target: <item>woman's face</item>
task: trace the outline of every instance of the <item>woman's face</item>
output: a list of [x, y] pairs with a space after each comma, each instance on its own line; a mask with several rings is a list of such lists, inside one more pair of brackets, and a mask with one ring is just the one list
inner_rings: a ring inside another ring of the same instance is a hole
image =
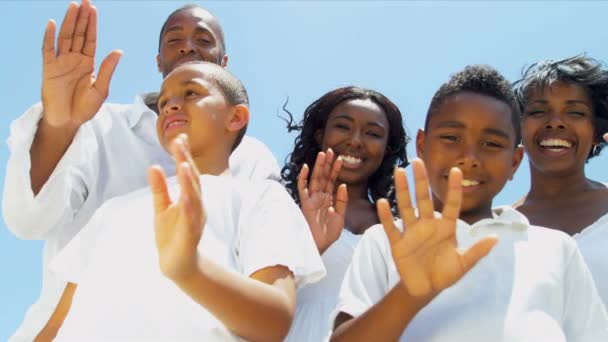
[[588, 156], [594, 144], [594, 110], [593, 103], [586, 89], [576, 84], [558, 82], [543, 89], [533, 89], [530, 93], [521, 124], [522, 132], [522, 140], [532, 168], [544, 174], [564, 175], [582, 171]]
[[367, 184], [370, 178], [382, 164], [387, 144], [390, 127], [384, 111], [370, 99], [353, 99], [342, 102], [332, 110], [323, 131], [318, 131], [316, 137], [324, 152], [330, 147], [343, 161], [342, 168], [338, 177], [339, 183], [354, 184]]

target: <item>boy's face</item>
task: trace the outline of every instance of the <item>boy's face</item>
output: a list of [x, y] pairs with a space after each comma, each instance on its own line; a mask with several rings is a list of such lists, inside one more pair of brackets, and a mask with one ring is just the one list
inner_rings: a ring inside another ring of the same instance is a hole
[[588, 93], [581, 86], [574, 84], [557, 83], [544, 89], [535, 89], [530, 93], [521, 124], [522, 124], [522, 140], [532, 168], [542, 173], [563, 174], [581, 173], [593, 144], [594, 130], [594, 110], [592, 101]]
[[317, 132], [317, 139], [323, 151], [331, 148], [339, 156], [343, 158], [342, 168], [338, 176], [338, 182], [349, 184], [367, 184], [370, 178], [380, 166], [383, 160], [389, 134], [389, 124], [385, 113], [376, 103], [368, 99], [352, 99], [341, 103], [333, 109], [329, 116], [323, 131]]
[[417, 154], [425, 163], [437, 210], [441, 208], [446, 195], [448, 174], [452, 167], [461, 168], [463, 175], [463, 198], [461, 214], [484, 215], [491, 211], [492, 201], [508, 180], [512, 178], [522, 158], [523, 152], [520, 147], [515, 148], [515, 131], [511, 119], [511, 109], [505, 103], [491, 97], [469, 92], [461, 92], [447, 97], [431, 117], [426, 132], [419, 131], [417, 138]]
[[225, 139], [226, 125], [231, 112], [236, 107], [228, 104], [221, 90], [214, 81], [205, 76], [204, 67], [200, 65], [184, 65], [177, 68], [165, 78], [162, 85], [158, 103], [159, 109], [159, 116], [157, 122], [157, 131], [159, 142], [168, 151], [171, 141], [181, 133], [185, 133], [188, 137], [192, 155], [201, 154], [204, 150], [213, 144], [218, 144]]
[[205, 61], [217, 64], [225, 67], [227, 62], [227, 58], [224, 54], [220, 41], [219, 24], [216, 19], [208, 12], [198, 8], [183, 10], [178, 12], [169, 18], [161, 38], [160, 49], [157, 58], [158, 69], [165, 76], [171, 72], [174, 68], [183, 63], [190, 61]]

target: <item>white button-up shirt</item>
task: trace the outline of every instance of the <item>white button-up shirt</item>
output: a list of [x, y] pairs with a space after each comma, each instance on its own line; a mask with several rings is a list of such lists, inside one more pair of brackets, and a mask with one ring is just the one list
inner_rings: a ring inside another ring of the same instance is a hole
[[[22, 324], [10, 341], [28, 341], [33, 339], [48, 320], [59, 300], [65, 284], [47, 270], [48, 263], [80, 230], [89, 220], [95, 211], [108, 199], [147, 186], [147, 169], [150, 165], [159, 164], [164, 168], [168, 176], [175, 175], [175, 164], [171, 157], [159, 144], [156, 133], [157, 114], [147, 107], [142, 96], [137, 96], [133, 104], [104, 104], [94, 118], [81, 126], [68, 149], [45, 184], [36, 196], [32, 192], [30, 178], [30, 150], [42, 113], [42, 104], [36, 104], [11, 124], [8, 142], [10, 155], [7, 165], [2, 207], [6, 225], [18, 238], [45, 240], [43, 255], [43, 282], [40, 298], [29, 310]], [[232, 174], [238, 178], [278, 178], [279, 168], [275, 158], [265, 145], [256, 139], [246, 136], [231, 156], [229, 161]]]

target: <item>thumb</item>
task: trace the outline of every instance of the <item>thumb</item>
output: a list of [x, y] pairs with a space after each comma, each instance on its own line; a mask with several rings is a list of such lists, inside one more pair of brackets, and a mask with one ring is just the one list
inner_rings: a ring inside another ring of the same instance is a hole
[[148, 179], [153, 197], [154, 206], [155, 214], [158, 214], [167, 209], [172, 203], [169, 195], [166, 181], [166, 177], [161, 167], [157, 165], [148, 168]]
[[477, 264], [477, 262], [487, 255], [491, 251], [498, 241], [497, 237], [492, 236], [482, 239], [476, 243], [466, 251], [463, 257], [464, 267], [465, 273], [469, 271], [473, 267]]

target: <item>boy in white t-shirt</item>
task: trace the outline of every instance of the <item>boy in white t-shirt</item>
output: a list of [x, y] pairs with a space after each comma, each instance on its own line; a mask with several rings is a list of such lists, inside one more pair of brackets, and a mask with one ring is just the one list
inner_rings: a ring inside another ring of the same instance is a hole
[[[437, 91], [430, 105], [424, 130], [417, 133], [417, 152], [421, 159], [413, 162], [417, 210], [413, 208], [404, 169], [395, 171], [395, 184], [402, 221], [394, 222], [387, 201], [377, 203], [381, 223], [366, 232], [355, 252], [341, 290], [332, 340], [472, 341], [608, 341], [608, 319], [590, 274], [573, 240], [561, 232], [530, 225], [523, 215], [508, 207], [492, 209], [492, 200], [514, 174], [522, 159], [519, 125], [519, 110], [509, 84], [496, 70], [474, 65], [455, 75]], [[442, 214], [433, 212], [436, 207]]]
[[[200, 62], [183, 64], [170, 73], [163, 83], [159, 100], [158, 138], [161, 143], [175, 157], [178, 177], [167, 180], [160, 166], [149, 170], [150, 189], [143, 189], [109, 201], [98, 210], [89, 223], [67, 246], [52, 263], [52, 269], [69, 284], [56, 310], [38, 338], [63, 341], [124, 340], [234, 340], [240, 337], [250, 340], [281, 340], [288, 332], [294, 313], [296, 287], [318, 280], [325, 271], [305, 221], [298, 208], [280, 184], [270, 180], [253, 182], [231, 178], [228, 168], [228, 158], [243, 136], [249, 117], [247, 93], [241, 82], [220, 66]], [[180, 197], [175, 203], [170, 197]]]

